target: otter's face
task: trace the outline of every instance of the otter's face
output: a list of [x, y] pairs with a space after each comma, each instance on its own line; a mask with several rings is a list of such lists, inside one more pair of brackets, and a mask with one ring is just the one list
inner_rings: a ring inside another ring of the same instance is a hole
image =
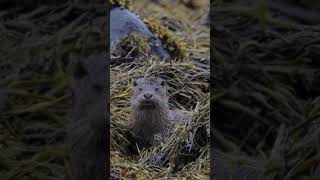
[[133, 86], [133, 91], [132, 106], [133, 108], [146, 109], [154, 109], [160, 106], [167, 104], [167, 88], [165, 83], [162, 79], [154, 77], [149, 77], [147, 78], [141, 78], [134, 81]]

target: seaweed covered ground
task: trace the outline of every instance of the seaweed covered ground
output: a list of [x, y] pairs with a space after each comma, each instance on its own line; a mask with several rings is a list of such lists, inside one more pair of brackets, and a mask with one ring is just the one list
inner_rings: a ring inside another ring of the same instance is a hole
[[[209, 131], [209, 99], [208, 84], [206, 80], [209, 76], [209, 72], [188, 63], [182, 62], [170, 64], [159, 63], [159, 61], [151, 61], [139, 64], [143, 66], [132, 68], [135, 63], [118, 66], [112, 68], [111, 105], [111, 152], [111, 177], [118, 179], [127, 178], [148, 179], [168, 177], [191, 177], [195, 179], [208, 179], [210, 166], [208, 137]], [[172, 109], [179, 109], [193, 112], [193, 120], [189, 123], [183, 123], [179, 125], [166, 143], [149, 149], [142, 150], [136, 155], [127, 152], [127, 148], [129, 143], [126, 138], [127, 130], [127, 122], [131, 113], [130, 104], [132, 89], [132, 83], [135, 78], [150, 74], [154, 75], [157, 74], [162, 78], [166, 80], [169, 86], [170, 102]], [[162, 74], [164, 70], [166, 73]], [[124, 79], [123, 77], [129, 77]]]
[[[116, 179], [125, 179], [129, 178], [138, 179], [184, 178], [199, 179], [209, 179], [210, 172], [209, 123], [209, 107], [210, 103], [209, 88], [209, 62], [210, 52], [209, 47], [210, 43], [209, 26], [208, 20], [209, 14], [209, 1], [197, 1], [186, 3], [182, 1], [144, 1], [135, 1], [129, 8], [141, 18], [146, 23], [153, 33], [161, 39], [167, 51], [172, 55], [173, 59], [170, 63], [161, 62], [157, 57], [146, 57], [134, 58], [133, 62], [122, 64], [115, 64], [111, 66], [111, 125], [110, 129], [111, 151], [111, 178]], [[131, 141], [126, 134], [128, 130], [127, 124], [131, 111], [130, 104], [132, 92], [132, 82], [138, 77], [149, 75], [154, 75], [159, 76], [165, 80], [169, 86], [169, 102], [172, 109], [179, 109], [189, 111], [193, 113], [193, 117], [190, 123], [183, 123], [176, 127], [175, 131], [165, 143], [148, 149], [142, 149], [136, 154], [129, 153], [127, 148]]]
[[[320, 130], [319, 126], [320, 118], [320, 82], [319, 45], [320, 41], [319, 6], [315, 6], [316, 1], [238, 1], [234, 1], [216, 1], [211, 5], [212, 17], [212, 46], [211, 50], [213, 57], [211, 66], [212, 90], [214, 102], [214, 128], [212, 126], [214, 147], [218, 150], [223, 152], [230, 156], [220, 156], [225, 159], [213, 169], [214, 173], [222, 175], [228, 173], [234, 177], [242, 177], [246, 179], [256, 179], [261, 176], [267, 179], [306, 179], [319, 178], [320, 172], [319, 143]], [[213, 162], [219, 162], [219, 155], [213, 155]], [[229, 167], [227, 162], [234, 165]]]

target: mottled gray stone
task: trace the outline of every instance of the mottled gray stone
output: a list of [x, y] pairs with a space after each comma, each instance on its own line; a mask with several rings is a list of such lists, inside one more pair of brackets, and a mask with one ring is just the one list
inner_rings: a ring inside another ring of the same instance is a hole
[[120, 46], [117, 46], [122, 39], [128, 35], [133, 32], [137, 32], [145, 36], [148, 40], [151, 50], [149, 54], [158, 56], [161, 59], [166, 59], [170, 57], [163, 47], [162, 43], [159, 39], [155, 38], [154, 34], [150, 31], [147, 27], [139, 18], [139, 17], [130, 12], [129, 10], [120, 8], [113, 8], [110, 13], [110, 47], [116, 47], [118, 51], [119, 50]]

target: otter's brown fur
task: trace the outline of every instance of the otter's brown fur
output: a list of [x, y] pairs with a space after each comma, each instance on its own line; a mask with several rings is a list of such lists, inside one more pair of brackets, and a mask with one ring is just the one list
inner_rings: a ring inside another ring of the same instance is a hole
[[135, 136], [140, 147], [144, 147], [163, 142], [168, 136], [171, 132], [174, 126], [175, 122], [180, 120], [182, 114], [177, 111], [170, 111], [169, 106], [167, 91], [167, 86], [165, 82], [161, 79], [157, 77], [152, 76], [150, 77], [137, 79], [133, 84], [133, 95], [131, 103], [132, 111], [131, 117], [129, 121], [129, 128]]

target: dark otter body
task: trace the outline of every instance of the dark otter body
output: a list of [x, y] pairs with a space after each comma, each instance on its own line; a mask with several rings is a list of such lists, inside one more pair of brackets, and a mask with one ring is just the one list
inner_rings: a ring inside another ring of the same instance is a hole
[[169, 106], [167, 92], [167, 88], [165, 83], [162, 79], [154, 77], [150, 77], [146, 78], [141, 78], [137, 80], [133, 83], [134, 89], [133, 96], [131, 105], [133, 113], [129, 122], [129, 128], [135, 136], [140, 147], [145, 147], [150, 146], [154, 144], [158, 144], [164, 141], [170, 134], [176, 122], [182, 119], [184, 115], [178, 111], [170, 111]]
[[6, 107], [7, 99], [7, 95], [4, 91], [0, 89], [0, 112]]
[[72, 117], [68, 127], [67, 136], [68, 155], [70, 156], [71, 169], [72, 173], [67, 179], [70, 180], [101, 180], [106, 179], [106, 167], [107, 160], [106, 139], [107, 113], [107, 101], [108, 103], [107, 89], [105, 84], [107, 75], [106, 65], [107, 57], [103, 55], [96, 55], [80, 61], [75, 70], [75, 75], [73, 87], [73, 108]]

